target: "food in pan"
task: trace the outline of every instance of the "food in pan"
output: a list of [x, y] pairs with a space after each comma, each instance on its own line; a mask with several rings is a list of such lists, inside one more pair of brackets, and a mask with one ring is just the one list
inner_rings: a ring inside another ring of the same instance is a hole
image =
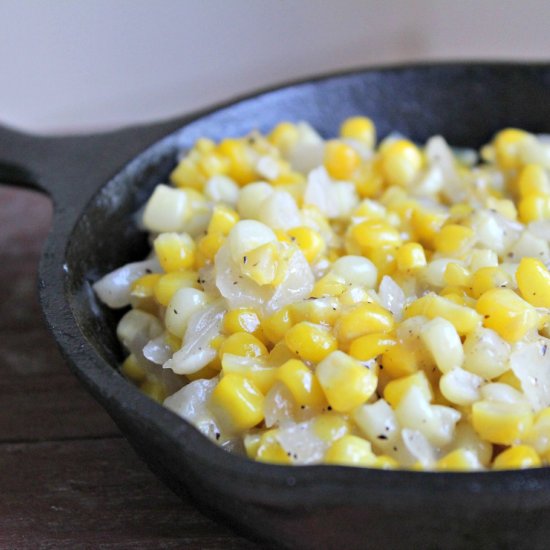
[[452, 148], [438, 135], [419, 145], [396, 133], [377, 143], [375, 126], [368, 117], [358, 116], [343, 121], [338, 138], [325, 140], [309, 124], [282, 122], [266, 135], [256, 133], [215, 143], [205, 137], [181, 155], [168, 184], [158, 184], [140, 216], [150, 234], [152, 249], [149, 258], [117, 269], [93, 285], [98, 297], [112, 308], [132, 307], [118, 323], [117, 336], [129, 354], [122, 365], [123, 374], [224, 448], [262, 462], [293, 465], [334, 464], [382, 468], [464, 471], [534, 467], [550, 462], [550, 139], [517, 129], [503, 129], [480, 151]]

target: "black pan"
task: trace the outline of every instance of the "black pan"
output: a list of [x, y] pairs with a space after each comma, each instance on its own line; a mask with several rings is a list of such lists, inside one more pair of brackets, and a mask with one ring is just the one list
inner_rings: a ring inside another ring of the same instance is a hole
[[177, 149], [189, 147], [201, 135], [217, 140], [228, 135], [242, 135], [255, 128], [266, 131], [281, 120], [307, 120], [325, 136], [335, 135], [341, 119], [360, 112], [372, 116], [382, 136], [395, 129], [420, 142], [439, 132], [456, 146], [481, 146], [501, 127], [514, 126], [537, 132], [550, 132], [550, 64], [490, 64], [408, 66], [367, 70], [315, 79], [264, 92], [195, 116], [99, 135], [51, 138], [31, 136], [0, 127], [0, 181], [42, 189], [54, 199], [54, 222], [39, 267], [40, 296], [46, 319], [62, 351], [77, 376], [106, 409], [140, 455], [177, 492], [189, 491], [199, 507], [254, 538], [294, 548], [548, 548], [550, 544], [550, 471], [546, 468], [523, 471], [479, 473], [430, 473], [319, 466], [289, 467], [260, 464], [222, 451], [183, 420], [146, 397], [116, 371], [122, 352], [114, 336], [118, 315], [98, 303], [90, 285], [103, 274], [124, 263], [142, 258], [147, 252], [146, 238], [135, 226], [132, 215], [142, 205], [157, 182], [165, 181], [175, 162]]

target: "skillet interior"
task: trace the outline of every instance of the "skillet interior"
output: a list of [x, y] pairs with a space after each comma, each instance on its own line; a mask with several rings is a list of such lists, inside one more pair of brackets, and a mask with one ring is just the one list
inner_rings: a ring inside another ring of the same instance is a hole
[[[48, 317], [60, 345], [79, 376], [104, 405], [141, 455], [177, 491], [190, 491], [202, 507], [229, 520], [237, 528], [253, 536], [294, 547], [464, 547], [472, 543], [486, 547], [516, 546], [543, 547], [550, 533], [550, 525], [543, 520], [550, 509], [550, 482], [546, 468], [534, 471], [472, 474], [439, 474], [408, 472], [383, 472], [336, 467], [311, 467], [289, 468], [257, 464], [221, 451], [173, 414], [148, 400], [115, 372], [114, 367], [122, 354], [113, 332], [119, 316], [98, 303], [89, 287], [99, 276], [124, 263], [142, 258], [147, 251], [145, 235], [137, 230], [132, 218], [157, 182], [165, 181], [175, 162], [176, 150], [190, 146], [198, 136], [217, 138], [244, 134], [256, 128], [266, 132], [280, 120], [307, 120], [325, 136], [335, 135], [342, 119], [361, 112], [372, 116], [382, 137], [394, 129], [420, 142], [435, 134], [443, 134], [452, 145], [476, 147], [488, 141], [496, 130], [510, 125], [536, 132], [550, 132], [550, 69], [544, 66], [518, 65], [462, 65], [458, 64], [373, 70], [302, 83], [256, 96], [206, 115], [154, 145], [127, 166], [92, 198], [75, 224], [64, 249], [64, 293], [74, 322], [64, 306]], [[45, 260], [42, 271], [43, 280], [59, 275], [58, 267]], [[46, 310], [52, 298], [43, 291]]]

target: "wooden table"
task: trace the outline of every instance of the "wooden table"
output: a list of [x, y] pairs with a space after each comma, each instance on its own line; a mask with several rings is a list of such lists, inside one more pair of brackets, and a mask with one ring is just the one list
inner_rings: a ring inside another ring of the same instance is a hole
[[257, 547], [199, 513], [191, 502], [179, 499], [157, 479], [138, 458], [109, 417], [87, 394], [64, 364], [46, 327], [38, 303], [36, 289], [36, 271], [42, 244], [48, 230], [51, 214], [50, 200], [38, 194], [0, 186], [0, 549], [115, 548], [159, 548], [252, 549]]

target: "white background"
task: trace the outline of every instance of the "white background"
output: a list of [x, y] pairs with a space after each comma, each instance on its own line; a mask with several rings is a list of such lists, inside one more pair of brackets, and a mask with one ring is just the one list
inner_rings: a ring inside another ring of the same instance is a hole
[[0, 0], [0, 121], [35, 133], [92, 130], [163, 118], [193, 110], [266, 85], [333, 70], [404, 61], [446, 59], [501, 59], [550, 60], [550, 2], [533, 0], [514, 2], [503, 0], [247, 0]]

